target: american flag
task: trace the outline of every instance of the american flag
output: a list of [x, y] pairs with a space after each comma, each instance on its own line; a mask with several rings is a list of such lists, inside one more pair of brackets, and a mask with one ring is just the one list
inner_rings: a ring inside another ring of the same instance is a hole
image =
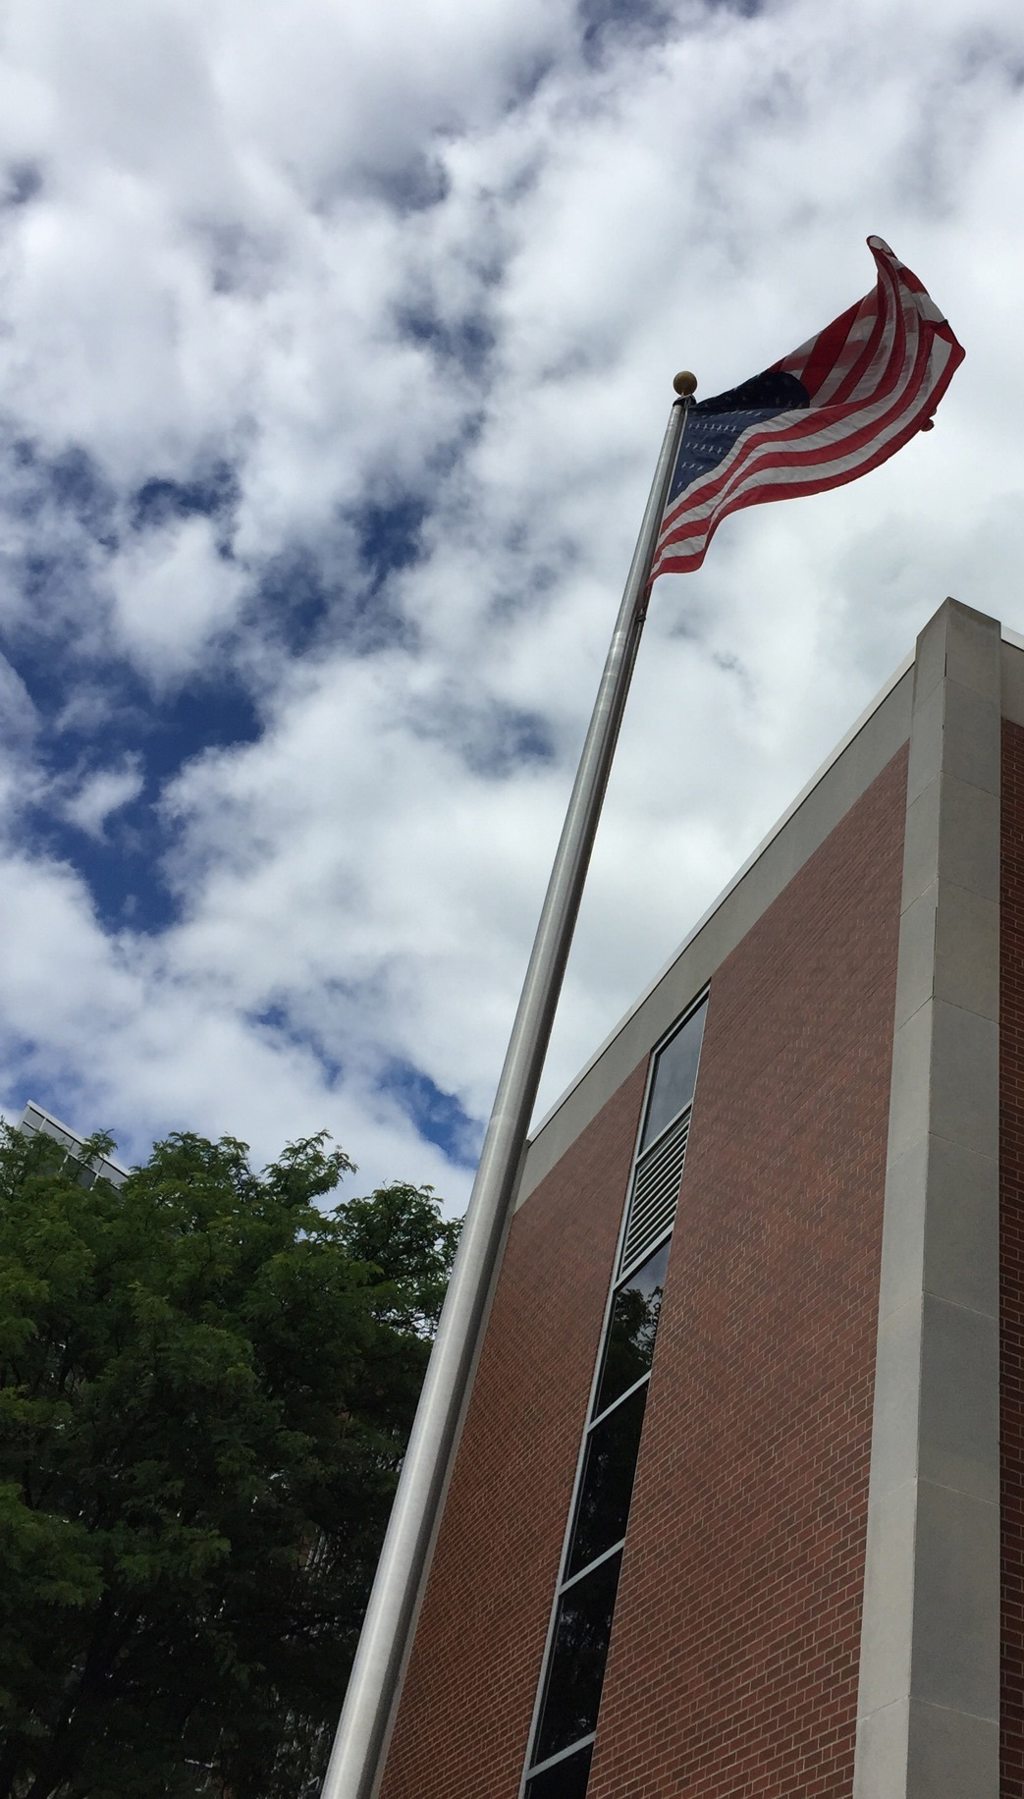
[[651, 580], [663, 572], [690, 572], [700, 567], [715, 529], [729, 513], [762, 502], [821, 491], [849, 482], [884, 462], [920, 429], [930, 429], [931, 416], [965, 353], [919, 280], [878, 236], [867, 239], [877, 267], [877, 286], [815, 337], [759, 375], [720, 396], [690, 405], [652, 565]]

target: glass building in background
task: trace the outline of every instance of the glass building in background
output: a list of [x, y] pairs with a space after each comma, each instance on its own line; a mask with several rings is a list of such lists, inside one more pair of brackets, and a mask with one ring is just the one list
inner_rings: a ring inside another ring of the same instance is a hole
[[70, 1158], [78, 1164], [77, 1181], [84, 1187], [90, 1187], [100, 1176], [119, 1187], [127, 1177], [127, 1170], [107, 1155], [96, 1155], [86, 1158], [81, 1154], [86, 1139], [32, 1101], [26, 1104], [18, 1128], [27, 1136], [44, 1135], [64, 1145]]

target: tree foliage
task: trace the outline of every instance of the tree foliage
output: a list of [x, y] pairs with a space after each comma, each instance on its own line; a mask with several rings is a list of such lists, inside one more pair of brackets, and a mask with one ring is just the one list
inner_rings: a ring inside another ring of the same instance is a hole
[[230, 1799], [295, 1799], [324, 1763], [458, 1231], [443, 1220], [430, 1189], [397, 1184], [327, 1210], [325, 1204], [352, 1163], [322, 1136], [291, 1146], [259, 1176], [240, 1142], [173, 1135], [118, 1190], [101, 1179], [87, 1189], [59, 1145], [0, 1130], [0, 1799], [117, 1799], [129, 1795], [230, 1795]]

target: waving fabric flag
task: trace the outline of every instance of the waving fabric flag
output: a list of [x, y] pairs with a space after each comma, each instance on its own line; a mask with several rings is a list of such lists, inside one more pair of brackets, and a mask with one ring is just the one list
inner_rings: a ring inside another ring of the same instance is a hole
[[664, 572], [690, 572], [700, 566], [717, 525], [731, 512], [762, 502], [817, 492], [849, 482], [885, 461], [920, 429], [929, 429], [932, 415], [965, 352], [920, 282], [879, 237], [868, 238], [878, 271], [876, 288], [800, 348], [739, 387], [690, 407], [651, 570], [651, 579]]

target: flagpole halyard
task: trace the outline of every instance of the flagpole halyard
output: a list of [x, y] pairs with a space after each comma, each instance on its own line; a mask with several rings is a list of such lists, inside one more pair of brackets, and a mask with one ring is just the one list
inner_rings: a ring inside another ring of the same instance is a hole
[[673, 402], [555, 858], [461, 1236], [459, 1248], [410, 1439], [323, 1789], [321, 1799], [375, 1799], [395, 1709], [489, 1298], [504, 1241], [547, 1046], [645, 616], [651, 564], [696, 378], [686, 371], [673, 381], [678, 398]]

